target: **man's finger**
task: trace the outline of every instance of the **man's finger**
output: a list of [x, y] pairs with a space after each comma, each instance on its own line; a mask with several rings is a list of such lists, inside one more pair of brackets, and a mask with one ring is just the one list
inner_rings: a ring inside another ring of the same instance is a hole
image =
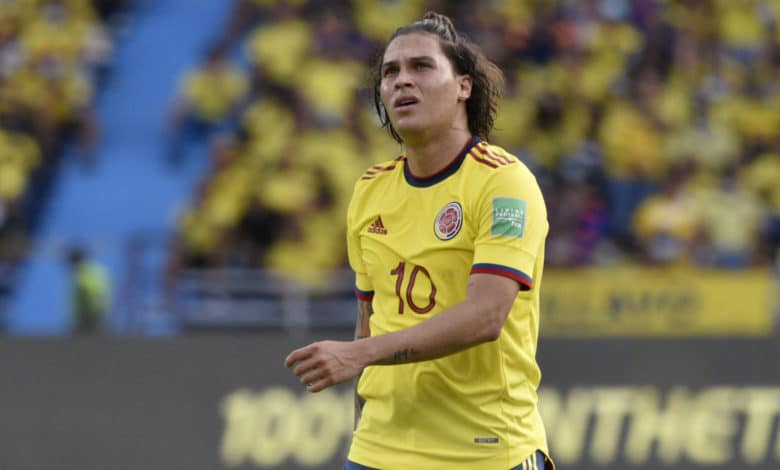
[[293, 370], [294, 375], [299, 376], [312, 369], [316, 368], [316, 361], [312, 356], [302, 361], [298, 361]]
[[299, 361], [304, 360], [310, 356], [309, 346], [307, 346], [296, 350], [290, 353], [287, 357], [285, 361], [285, 367], [289, 368]]
[[320, 379], [313, 383], [311, 383], [308, 387], [307, 385], [307, 390], [312, 393], [316, 393], [323, 390], [327, 388], [331, 385], [330, 383], [323, 379]]
[[308, 386], [309, 385], [321, 380], [322, 378], [322, 371], [314, 369], [300, 376], [300, 382]]

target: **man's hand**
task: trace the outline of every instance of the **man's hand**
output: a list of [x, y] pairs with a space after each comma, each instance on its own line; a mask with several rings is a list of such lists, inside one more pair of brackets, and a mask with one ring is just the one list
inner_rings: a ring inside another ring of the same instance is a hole
[[365, 365], [361, 360], [358, 352], [357, 341], [344, 342], [334, 341], [324, 341], [314, 343], [291, 352], [285, 360], [285, 367], [293, 368], [293, 372], [307, 388], [311, 392], [318, 392], [333, 385], [347, 381], [358, 375]]

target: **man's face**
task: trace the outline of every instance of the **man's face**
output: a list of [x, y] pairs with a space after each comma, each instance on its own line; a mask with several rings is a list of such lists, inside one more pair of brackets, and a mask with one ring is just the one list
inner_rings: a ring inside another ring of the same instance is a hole
[[441, 49], [438, 38], [432, 34], [422, 33], [412, 33], [399, 36], [392, 40], [385, 51], [381, 71], [380, 95], [393, 127], [403, 137], [430, 130], [445, 130], [454, 126], [458, 113], [465, 113], [465, 102], [471, 91], [471, 77], [455, 75], [451, 64]]

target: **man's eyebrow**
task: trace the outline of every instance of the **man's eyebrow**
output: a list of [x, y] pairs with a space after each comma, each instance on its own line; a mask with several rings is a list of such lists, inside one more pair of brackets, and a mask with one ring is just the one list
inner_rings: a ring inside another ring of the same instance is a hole
[[[434, 61], [432, 56], [423, 55], [421, 56], [416, 56], [405, 59], [408, 62], [431, 61]], [[383, 68], [390, 65], [396, 65], [400, 62], [397, 60], [388, 60], [390, 61], [383, 62], [382, 65]]]

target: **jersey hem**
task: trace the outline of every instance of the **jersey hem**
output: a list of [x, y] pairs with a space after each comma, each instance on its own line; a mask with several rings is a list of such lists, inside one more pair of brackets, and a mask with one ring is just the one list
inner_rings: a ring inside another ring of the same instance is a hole
[[[506, 468], [510, 469], [521, 465], [528, 456], [538, 451], [543, 453], [546, 458], [544, 470], [555, 470], [554, 464], [545, 445], [541, 442], [531, 442], [513, 450], [503, 449], [493, 456], [483, 459], [474, 459], [445, 461], [420, 455], [415, 458], [409, 455], [409, 450], [404, 451], [397, 449], [404, 456], [399, 459], [392, 453], [386, 453], [372, 445], [365, 446], [354, 441], [348, 453], [347, 460], [371, 468], [386, 470], [405, 470], [411, 468], [446, 468], [456, 470], [471, 470], [475, 468]], [[507, 459], [507, 452], [516, 457]]]

